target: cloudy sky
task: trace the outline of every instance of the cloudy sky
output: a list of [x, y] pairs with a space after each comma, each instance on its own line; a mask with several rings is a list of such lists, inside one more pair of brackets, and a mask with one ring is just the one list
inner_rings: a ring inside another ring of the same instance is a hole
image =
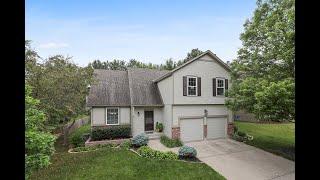
[[238, 48], [242, 46], [239, 36], [243, 29], [243, 25], [246, 19], [251, 17], [256, 4], [254, 0], [175, 0], [89, 0], [26, 0], [26, 39], [32, 40], [32, 45], [44, 59], [51, 55], [60, 54], [73, 57], [73, 61], [79, 65], [84, 66], [95, 59], [106, 60], [118, 59], [123, 60], [136, 59], [145, 62], [150, 62], [158, 64], [163, 63], [169, 58], [176, 60], [183, 59], [191, 49], [198, 48], [203, 51], [210, 50], [217, 54], [223, 61], [230, 61], [236, 57]]

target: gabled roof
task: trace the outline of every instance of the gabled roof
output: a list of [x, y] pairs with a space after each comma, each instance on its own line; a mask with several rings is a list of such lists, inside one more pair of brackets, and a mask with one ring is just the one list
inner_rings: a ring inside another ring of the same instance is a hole
[[128, 106], [132, 105], [137, 106], [162, 106], [163, 104], [161, 97], [156, 84], [152, 80], [157, 78], [169, 72], [170, 71], [163, 71], [152, 69], [128, 68], [128, 71], [108, 70], [94, 70], [95, 78], [97, 82], [91, 85], [90, 91], [87, 100], [87, 106], [91, 107], [94, 106]]
[[162, 106], [163, 104], [160, 93], [157, 86], [152, 80], [157, 78], [169, 72], [170, 71], [163, 71], [152, 69], [132, 68], [128, 68], [128, 72], [129, 86], [130, 91], [131, 105], [142, 105], [155, 106], [159, 105]]
[[228, 71], [231, 71], [230, 67], [219, 58], [213, 53], [209, 50], [205, 51], [205, 52], [190, 60], [189, 60], [183, 64], [170, 71], [166, 74], [158, 78], [153, 80], [153, 82], [158, 82], [170, 76], [176, 71], [182, 68], [198, 59], [199, 59], [204, 56], [207, 55], [208, 55], [218, 62], [220, 65]]
[[90, 91], [87, 100], [87, 106], [130, 106], [130, 98], [129, 89], [128, 76], [126, 71], [108, 70], [104, 70], [100, 69], [98, 70], [94, 70], [95, 80], [97, 81], [96, 83], [91, 85]]

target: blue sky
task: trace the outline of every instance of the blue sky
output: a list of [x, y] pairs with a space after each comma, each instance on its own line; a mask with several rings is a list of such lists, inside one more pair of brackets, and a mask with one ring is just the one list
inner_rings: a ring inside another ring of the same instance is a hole
[[191, 49], [198, 48], [204, 51], [209, 49], [215, 53], [225, 62], [236, 58], [238, 48], [242, 46], [238, 36], [243, 32], [243, 25], [246, 19], [252, 17], [256, 4], [255, 0], [192, 0], [119, 0], [115, 1], [109, 0], [26, 0], [26, 39], [32, 40], [32, 45], [38, 52], [41, 57], [46, 58], [51, 55], [59, 54], [72, 56], [75, 63], [82, 66], [95, 59], [106, 60], [111, 60], [115, 59], [128, 60], [132, 58], [145, 62], [150, 62], [158, 64], [163, 63], [169, 58], [176, 60], [184, 58]]

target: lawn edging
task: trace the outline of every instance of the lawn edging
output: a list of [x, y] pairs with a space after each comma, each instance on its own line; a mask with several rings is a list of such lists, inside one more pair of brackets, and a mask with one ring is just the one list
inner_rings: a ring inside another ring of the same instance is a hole
[[105, 140], [95, 141], [91, 141], [91, 137], [89, 137], [85, 143], [85, 145], [86, 147], [91, 146], [95, 146], [101, 144], [99, 145], [111, 144], [115, 144], [119, 145], [125, 141], [132, 139], [130, 138], [117, 139], [111, 140]]

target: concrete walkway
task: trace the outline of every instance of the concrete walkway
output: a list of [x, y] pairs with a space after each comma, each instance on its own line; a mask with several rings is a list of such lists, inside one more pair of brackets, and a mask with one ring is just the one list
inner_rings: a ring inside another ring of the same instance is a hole
[[[219, 139], [215, 140], [209, 140], [194, 142], [184, 143], [187, 145], [196, 148], [198, 154], [197, 156], [200, 160], [204, 162], [228, 179], [233, 180], [272, 180], [288, 180], [295, 179], [295, 164], [294, 162], [281, 157], [251, 146], [229, 139]], [[172, 151], [177, 153], [179, 148], [168, 148], [161, 144], [159, 140], [150, 140], [148, 145], [152, 148], [157, 150], [164, 151]]]

